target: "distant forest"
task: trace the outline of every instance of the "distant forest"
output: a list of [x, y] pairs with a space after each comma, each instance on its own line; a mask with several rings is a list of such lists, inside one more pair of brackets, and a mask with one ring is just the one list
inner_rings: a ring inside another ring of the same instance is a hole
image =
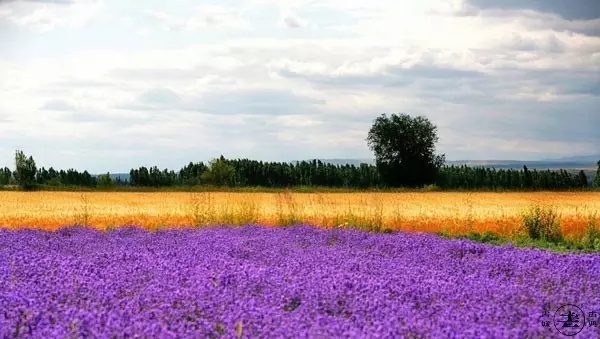
[[[222, 156], [208, 163], [192, 162], [177, 171], [165, 169], [161, 170], [156, 166], [131, 169], [129, 173], [129, 180], [115, 179], [109, 173], [98, 176], [92, 175], [86, 171], [82, 172], [73, 169], [63, 170], [47, 169], [43, 167], [38, 169], [33, 165], [32, 186], [41, 187], [79, 186], [102, 189], [125, 187], [152, 187], [159, 188], [195, 186], [204, 185], [230, 187], [249, 187], [288, 188], [298, 186], [311, 186], [358, 189], [383, 189], [387, 187], [381, 179], [377, 167], [371, 164], [349, 165], [335, 165], [316, 160], [293, 163], [279, 162], [267, 162], [244, 159], [229, 160]], [[529, 170], [526, 165], [521, 169], [498, 169], [479, 167], [450, 165], [441, 167], [434, 185], [443, 190], [563, 190], [589, 188], [595, 186], [582, 170], [575, 174], [564, 169], [556, 170]], [[0, 185], [17, 184], [16, 171], [5, 168], [0, 170]]]
[[22, 150], [15, 150], [15, 171], [5, 168], [0, 170], [0, 185], [18, 185], [23, 191], [47, 187], [71, 187], [75, 186], [102, 189], [110, 189], [122, 187], [141, 188], [181, 188], [201, 186], [226, 187], [253, 187], [276, 188], [315, 187], [357, 189], [418, 188], [448, 190], [558, 190], [587, 189], [591, 187], [600, 187], [600, 160], [595, 179], [590, 180], [582, 168], [576, 174], [565, 169], [531, 170], [525, 165], [520, 169], [459, 165], [448, 165], [443, 154], [435, 154], [435, 145], [438, 141], [437, 128], [426, 116], [414, 116], [404, 113], [383, 114], [375, 118], [365, 140], [369, 149], [374, 152], [375, 164], [334, 164], [317, 160], [294, 162], [266, 162], [247, 159], [227, 159], [222, 155], [206, 164], [202, 162], [195, 163], [191, 162], [178, 171], [161, 169], [156, 166], [130, 169], [128, 180], [113, 177], [110, 173], [94, 176], [86, 171], [45, 169], [38, 169], [32, 156], [27, 157]]

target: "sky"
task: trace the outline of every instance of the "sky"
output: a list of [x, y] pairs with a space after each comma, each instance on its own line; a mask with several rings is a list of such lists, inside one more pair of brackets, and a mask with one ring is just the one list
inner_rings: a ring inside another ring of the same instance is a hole
[[128, 172], [131, 167], [155, 166], [177, 170], [191, 161], [206, 161], [218, 156], [274, 161], [320, 158], [374, 158], [364, 139], [375, 118], [381, 114], [402, 113], [425, 116], [438, 127], [438, 151], [450, 159], [501, 159], [528, 160], [600, 153], [600, 0], [421, 0], [417, 1], [361, 0], [270, 0], [168, 1], [56, 0], [14, 1], [0, 0], [0, 166], [14, 167], [14, 150], [19, 149], [34, 157], [38, 166], [105, 172]]

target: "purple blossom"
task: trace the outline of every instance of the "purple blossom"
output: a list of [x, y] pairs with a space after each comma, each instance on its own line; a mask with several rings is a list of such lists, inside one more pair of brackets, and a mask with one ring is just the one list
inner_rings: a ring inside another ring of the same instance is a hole
[[[481, 244], [465, 240], [449, 240], [430, 234], [403, 233], [375, 234], [349, 229], [326, 230], [306, 225], [278, 228], [249, 225], [241, 227], [192, 228], [151, 232], [135, 227], [126, 227], [106, 232], [80, 227], [67, 227], [55, 232], [36, 230], [0, 230], [0, 337], [46, 338], [70, 337], [135, 337], [150, 338], [215, 337], [235, 338], [240, 332], [244, 338], [269, 337], [345, 337], [368, 338], [412, 337], [535, 338], [559, 335], [554, 326], [542, 327], [543, 310], [548, 310], [550, 323], [556, 310], [563, 304], [575, 304], [587, 313], [600, 310], [600, 254], [560, 254], [543, 250]], [[584, 326], [577, 338], [600, 337], [600, 327]]]

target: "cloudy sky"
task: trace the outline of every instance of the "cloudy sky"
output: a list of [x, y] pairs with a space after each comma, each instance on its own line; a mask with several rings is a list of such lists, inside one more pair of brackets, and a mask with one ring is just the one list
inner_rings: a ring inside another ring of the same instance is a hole
[[450, 159], [531, 159], [600, 153], [600, 0], [430, 0], [408, 1], [370, 0], [273, 0], [165, 1], [57, 0], [15, 1], [0, 0], [0, 166], [13, 166], [14, 149], [22, 149], [35, 157], [38, 166], [85, 169], [92, 172], [125, 171], [142, 165], [176, 169], [190, 161], [208, 160], [218, 155], [266, 160], [289, 160], [311, 158], [372, 158], [364, 140], [374, 118], [381, 114], [399, 112], [426, 116], [440, 129], [438, 150]]

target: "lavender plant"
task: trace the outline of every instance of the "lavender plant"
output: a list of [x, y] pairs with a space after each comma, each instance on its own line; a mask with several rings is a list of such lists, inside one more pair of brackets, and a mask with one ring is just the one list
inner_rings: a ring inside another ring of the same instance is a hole
[[[448, 240], [435, 235], [410, 233], [374, 234], [354, 229], [325, 230], [305, 225], [279, 228], [249, 225], [242, 227], [219, 227], [148, 231], [131, 226], [103, 232], [79, 226], [67, 227], [55, 232], [36, 230], [0, 230], [0, 338], [113, 337], [167, 338], [184, 337], [269, 338], [276, 337], [354, 337], [358, 338], [405, 337], [541, 338], [558, 334], [554, 328], [541, 326], [540, 318], [545, 310], [554, 311], [564, 304], [575, 304], [587, 312], [600, 311], [600, 254], [558, 254], [542, 250], [480, 244], [464, 239]], [[600, 337], [599, 327], [587, 326], [578, 334], [578, 338]]]

